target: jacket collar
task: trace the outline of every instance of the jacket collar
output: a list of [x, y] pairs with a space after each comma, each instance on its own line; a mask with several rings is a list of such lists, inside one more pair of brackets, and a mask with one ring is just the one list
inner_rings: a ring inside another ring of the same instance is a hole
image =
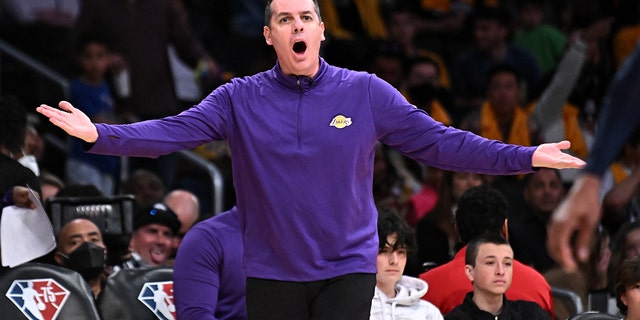
[[314, 77], [299, 76], [291, 75], [285, 75], [282, 70], [278, 61], [277, 60], [275, 66], [271, 70], [271, 75], [278, 83], [287, 88], [294, 90], [298, 90], [307, 91], [321, 83], [325, 76], [329, 66], [323, 58], [319, 56], [319, 61], [320, 65], [318, 71]]
[[482, 319], [493, 319], [491, 318], [500, 319], [509, 319], [510, 311], [510, 307], [509, 300], [507, 300], [504, 294], [502, 295], [503, 301], [502, 311], [498, 315], [494, 315], [486, 311], [479, 309], [473, 300], [473, 292], [468, 292], [465, 297], [463, 303], [464, 307], [468, 313], [476, 316], [473, 318]]

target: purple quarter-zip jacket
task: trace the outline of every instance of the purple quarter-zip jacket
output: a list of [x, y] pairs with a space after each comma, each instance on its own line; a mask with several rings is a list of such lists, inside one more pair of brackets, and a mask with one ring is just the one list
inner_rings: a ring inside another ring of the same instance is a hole
[[330, 66], [320, 57], [320, 69], [313, 78], [284, 75], [278, 65], [268, 71], [237, 79], [216, 89], [197, 105], [175, 116], [126, 125], [96, 124], [100, 136], [89, 152], [105, 154], [153, 157], [197, 146], [212, 140], [228, 140], [232, 153], [232, 166], [237, 203], [245, 246], [244, 265], [246, 277], [291, 281], [317, 281], [351, 273], [375, 273], [378, 245], [376, 221], [377, 213], [372, 196], [372, 181], [375, 145], [380, 141], [425, 164], [449, 170], [467, 171], [491, 174], [512, 174], [532, 172], [531, 160], [535, 147], [521, 147], [487, 139], [438, 123], [424, 112], [410, 104], [396, 89], [374, 75]]

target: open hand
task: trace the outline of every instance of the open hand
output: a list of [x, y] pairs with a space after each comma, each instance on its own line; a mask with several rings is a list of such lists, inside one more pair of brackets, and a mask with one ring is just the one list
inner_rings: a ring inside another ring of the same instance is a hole
[[571, 145], [569, 141], [565, 140], [557, 143], [547, 143], [539, 145], [532, 157], [532, 167], [544, 167], [558, 169], [577, 168], [581, 168], [585, 166], [586, 162], [569, 154], [562, 152], [562, 150], [569, 149]]
[[44, 104], [36, 109], [38, 112], [49, 118], [49, 121], [62, 129], [70, 135], [91, 143], [95, 142], [99, 136], [96, 128], [87, 115], [78, 109], [74, 108], [68, 101], [61, 101], [59, 104], [60, 109], [54, 108]]

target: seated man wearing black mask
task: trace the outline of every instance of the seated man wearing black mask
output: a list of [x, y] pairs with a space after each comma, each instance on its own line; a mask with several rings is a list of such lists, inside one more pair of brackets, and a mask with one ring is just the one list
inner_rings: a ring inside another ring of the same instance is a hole
[[90, 220], [82, 218], [78, 218], [70, 221], [63, 226], [58, 235], [57, 243], [58, 245], [54, 258], [58, 264], [65, 267], [73, 270], [81, 274], [91, 287], [94, 297], [97, 297], [101, 290], [106, 277], [105, 266], [106, 248], [103, 242], [101, 233], [97, 226]]

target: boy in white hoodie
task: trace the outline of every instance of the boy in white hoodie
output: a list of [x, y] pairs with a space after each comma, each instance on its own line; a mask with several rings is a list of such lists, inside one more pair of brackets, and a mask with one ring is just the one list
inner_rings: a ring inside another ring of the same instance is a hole
[[415, 242], [413, 232], [403, 219], [390, 210], [379, 209], [378, 225], [379, 249], [377, 260], [376, 286], [371, 308], [370, 319], [382, 320], [395, 319], [434, 319], [443, 319], [439, 310], [429, 302], [420, 299], [428, 290], [428, 284], [420, 279], [402, 275], [407, 261], [407, 251], [413, 249]]

